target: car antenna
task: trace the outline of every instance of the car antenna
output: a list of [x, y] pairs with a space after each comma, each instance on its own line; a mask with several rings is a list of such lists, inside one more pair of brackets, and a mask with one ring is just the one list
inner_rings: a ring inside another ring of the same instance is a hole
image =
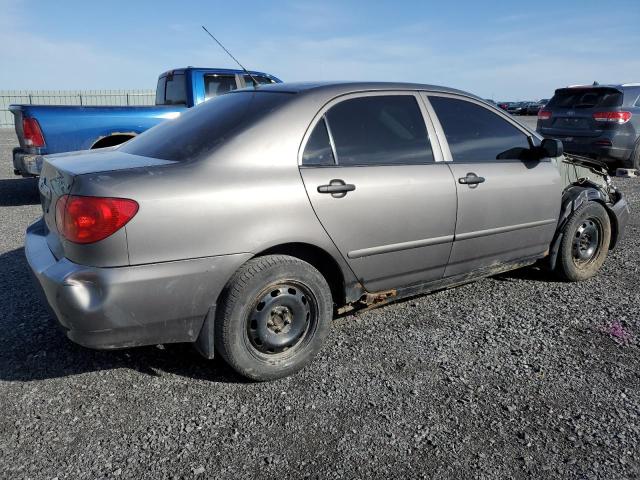
[[254, 84], [254, 88], [257, 89], [260, 85], [254, 76], [222, 45], [223, 44], [210, 33], [204, 25], [201, 25], [202, 29], [228, 54], [241, 68], [252, 80]]

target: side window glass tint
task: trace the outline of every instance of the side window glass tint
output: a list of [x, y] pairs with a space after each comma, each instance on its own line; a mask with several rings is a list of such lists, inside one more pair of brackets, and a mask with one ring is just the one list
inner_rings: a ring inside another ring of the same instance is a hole
[[306, 144], [302, 160], [302, 164], [306, 166], [313, 166], [334, 165], [335, 163], [324, 116], [316, 125]]
[[205, 95], [205, 99], [207, 99], [223, 94], [236, 89], [236, 80], [234, 75], [204, 75]]
[[464, 100], [432, 96], [428, 98], [436, 113], [444, 131], [454, 162], [479, 162], [497, 160], [517, 159], [526, 160], [531, 153], [528, 138], [524, 133], [496, 114], [483, 107]]
[[415, 97], [411, 95], [389, 95], [387, 96], [372, 96], [350, 99], [337, 104], [328, 111], [327, 120], [335, 145], [338, 165], [378, 165], [401, 164], [422, 164], [434, 161], [430, 143], [423, 117]]

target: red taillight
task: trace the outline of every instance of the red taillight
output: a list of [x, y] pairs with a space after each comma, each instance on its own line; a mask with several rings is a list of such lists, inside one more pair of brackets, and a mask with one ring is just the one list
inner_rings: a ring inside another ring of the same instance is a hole
[[56, 223], [59, 233], [71, 242], [85, 244], [97, 242], [111, 235], [124, 226], [138, 211], [138, 203], [131, 199], [64, 195], [58, 199], [56, 206]]
[[24, 142], [26, 146], [37, 147], [43, 147], [45, 143], [39, 124], [35, 118], [23, 118], [22, 122]]
[[632, 116], [632, 113], [627, 111], [615, 111], [613, 112], [599, 112], [593, 113], [592, 117], [595, 121], [604, 122], [612, 122], [620, 124], [624, 124], [630, 120]]
[[547, 120], [551, 118], [552, 114], [552, 112], [547, 110], [539, 110], [538, 115], [538, 119], [541, 120]]

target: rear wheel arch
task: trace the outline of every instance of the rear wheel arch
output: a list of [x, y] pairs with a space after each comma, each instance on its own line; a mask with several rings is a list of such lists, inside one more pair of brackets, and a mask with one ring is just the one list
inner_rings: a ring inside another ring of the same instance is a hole
[[115, 134], [111, 134], [100, 138], [94, 142], [90, 149], [94, 149], [110, 147], [114, 146], [119, 145], [135, 137], [137, 135], [133, 133], [128, 134], [120, 133]]
[[299, 259], [308, 263], [318, 270], [326, 280], [330, 287], [333, 299], [337, 306], [343, 305], [348, 302], [347, 286], [344, 273], [341, 267], [334, 257], [325, 250], [317, 246], [311, 244], [299, 242], [288, 243], [276, 245], [268, 248], [255, 255], [255, 257], [270, 255], [288, 255]]

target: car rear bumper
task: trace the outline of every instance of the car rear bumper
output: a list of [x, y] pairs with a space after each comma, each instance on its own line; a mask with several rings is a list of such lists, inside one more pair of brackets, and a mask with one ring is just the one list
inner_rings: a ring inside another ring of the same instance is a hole
[[556, 133], [549, 133], [542, 130], [541, 133], [545, 138], [554, 138], [563, 141], [564, 152], [587, 156], [609, 163], [614, 163], [621, 162], [624, 164], [629, 161], [633, 148], [633, 144], [629, 145], [621, 145], [621, 142], [617, 140], [615, 136], [610, 136], [604, 135], [592, 137], [593, 136], [582, 136], [560, 135]]
[[20, 147], [13, 148], [13, 158], [14, 174], [25, 176], [35, 176], [39, 175], [42, 168], [42, 155], [39, 153], [30, 152]]
[[32, 273], [47, 304], [71, 340], [86, 347], [106, 349], [179, 342], [191, 342], [196, 341], [206, 315], [229, 278], [241, 264], [250, 258], [252, 254], [239, 254], [116, 268], [100, 268], [78, 265], [65, 258], [56, 259], [47, 246], [43, 221], [39, 220], [26, 229], [25, 253]]

